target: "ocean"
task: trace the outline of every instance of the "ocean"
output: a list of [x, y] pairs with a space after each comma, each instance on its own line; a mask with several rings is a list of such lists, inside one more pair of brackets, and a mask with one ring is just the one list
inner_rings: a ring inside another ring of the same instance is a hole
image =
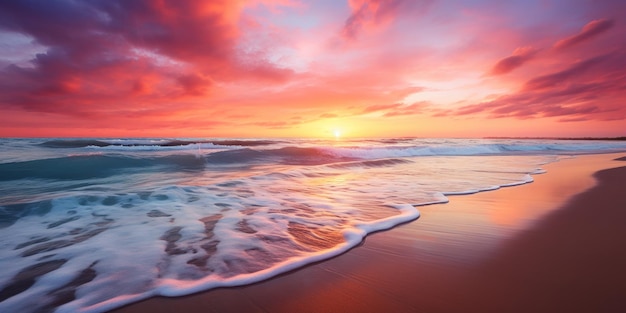
[[94, 138], [0, 139], [0, 312], [102, 312], [152, 296], [179, 296], [219, 287], [250, 284], [302, 266], [338, 255], [358, 245], [367, 234], [418, 219], [420, 206], [447, 202], [447, 196], [469, 194], [532, 182], [532, 175], [543, 173], [542, 165], [581, 154], [626, 151], [626, 142], [618, 141], [483, 139], [428, 139], [406, 138], [323, 140], [309, 139], [168, 139]]

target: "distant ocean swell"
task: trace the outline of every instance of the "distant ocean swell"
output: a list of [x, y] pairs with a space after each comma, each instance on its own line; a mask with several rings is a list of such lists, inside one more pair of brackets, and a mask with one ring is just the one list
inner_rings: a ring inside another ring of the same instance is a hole
[[355, 246], [369, 233], [415, 219], [420, 214], [414, 206], [446, 202], [445, 194], [464, 194], [530, 182], [541, 165], [559, 159], [556, 154], [624, 150], [620, 143], [581, 143], [394, 139], [350, 141], [341, 145], [331, 142], [299, 140], [174, 140], [157, 139], [46, 140], [3, 140], [3, 146], [11, 148], [0, 160], [0, 267], [0, 312], [33, 312], [55, 308], [59, 312], [100, 312], [154, 295], [176, 296], [217, 287], [252, 283], [301, 266], [337, 255]]
[[139, 147], [144, 146], [151, 147], [176, 147], [201, 144], [209, 144], [223, 146], [260, 146], [280, 143], [282, 141], [266, 140], [181, 140], [169, 140], [165, 139], [145, 140], [134, 140], [130, 139], [108, 140], [79, 139], [73, 140], [51, 140], [40, 143], [39, 145], [43, 147], [54, 148], [72, 148], [95, 147], [107, 147], [111, 146], [130, 147]]

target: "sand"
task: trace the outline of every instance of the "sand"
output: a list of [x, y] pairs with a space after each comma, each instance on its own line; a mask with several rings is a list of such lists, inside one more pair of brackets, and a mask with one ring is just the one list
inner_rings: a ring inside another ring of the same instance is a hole
[[534, 183], [466, 196], [451, 197], [449, 204], [420, 207], [421, 219], [367, 237], [363, 244], [336, 258], [308, 266], [254, 285], [218, 289], [180, 298], [157, 297], [121, 308], [114, 312], [402, 312], [626, 312], [626, 175], [626, 164], [615, 159], [624, 155], [607, 154], [575, 157], [545, 166], [549, 173], [535, 176]]

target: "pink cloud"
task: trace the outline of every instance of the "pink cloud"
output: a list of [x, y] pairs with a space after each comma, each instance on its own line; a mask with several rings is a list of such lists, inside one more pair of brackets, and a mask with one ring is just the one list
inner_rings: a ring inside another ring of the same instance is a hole
[[424, 101], [423, 102], [419, 102], [407, 105], [401, 106], [392, 110], [387, 111], [384, 115], [385, 117], [404, 116], [415, 115], [424, 113], [432, 104], [432, 103]]
[[347, 0], [351, 9], [351, 14], [346, 20], [342, 32], [343, 38], [354, 39], [363, 31], [368, 31], [387, 24], [397, 17], [400, 13], [414, 12], [418, 10], [426, 11], [433, 2], [433, 0], [421, 0], [417, 1], [405, 0]]
[[391, 109], [395, 109], [403, 105], [401, 104], [403, 103], [395, 103], [391, 104], [382, 104], [372, 105], [367, 107], [363, 109], [362, 113], [364, 114], [376, 112], [389, 110]]
[[204, 95], [209, 87], [211, 83], [211, 79], [201, 74], [193, 73], [194, 74], [189, 74], [181, 76], [177, 78], [177, 82], [181, 85], [184, 94], [195, 95]]
[[521, 66], [525, 63], [534, 58], [539, 50], [531, 47], [520, 47], [515, 50], [512, 55], [501, 60], [496, 63], [490, 72], [493, 75], [500, 75], [508, 73]]
[[589, 71], [594, 69], [595, 66], [606, 61], [609, 56], [607, 55], [603, 55], [601, 56], [593, 57], [580, 62], [576, 62], [566, 69], [558, 72], [540, 76], [527, 81], [524, 87], [525, 90], [536, 90], [554, 87], [560, 84], [565, 84], [585, 74]]
[[408, 104], [400, 103], [386, 104], [372, 105], [367, 107], [362, 110], [361, 114], [366, 114], [376, 112], [382, 112], [384, 117], [404, 116], [420, 114], [424, 112], [424, 109], [432, 104], [428, 102], [418, 102], [416, 103]]
[[598, 19], [600, 20], [595, 20], [588, 23], [584, 26], [580, 33], [570, 37], [560, 40], [554, 44], [554, 49], [566, 49], [592, 39], [600, 34], [605, 32], [611, 28], [614, 27], [615, 23], [613, 20], [607, 19]]
[[564, 70], [536, 77], [527, 81], [520, 91], [498, 97], [494, 100], [465, 106], [447, 112], [447, 114], [462, 115], [487, 114], [492, 118], [513, 117], [522, 119], [542, 117], [562, 117], [562, 121], [589, 120], [609, 120], [626, 118], [626, 107], [622, 106], [626, 98], [623, 92], [626, 88], [626, 78], [623, 74], [626, 70], [626, 51], [620, 50], [594, 57], [572, 64]]

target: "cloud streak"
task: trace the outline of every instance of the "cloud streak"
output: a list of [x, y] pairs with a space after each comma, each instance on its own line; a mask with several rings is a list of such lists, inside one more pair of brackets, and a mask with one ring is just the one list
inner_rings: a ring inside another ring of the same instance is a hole
[[486, 114], [493, 118], [513, 117], [523, 119], [549, 117], [561, 117], [561, 121], [604, 120], [626, 119], [626, 110], [621, 103], [626, 99], [626, 75], [623, 74], [626, 69], [626, 51], [620, 50], [614, 52], [589, 58], [571, 65], [564, 70], [536, 77], [526, 82], [520, 91], [506, 95], [501, 96], [494, 100], [476, 104], [467, 105], [447, 113], [453, 115], [463, 115]]
[[586, 41], [588, 41], [614, 27], [615, 23], [613, 20], [607, 19], [599, 19], [587, 23], [579, 33], [573, 36], [560, 40], [554, 44], [554, 49], [567, 49], [574, 46], [578, 45]]
[[496, 63], [489, 73], [492, 75], [501, 75], [506, 74], [512, 71], [521, 66], [535, 57], [538, 51], [537, 49], [530, 47], [520, 47], [515, 50], [512, 55], [501, 60]]
[[369, 106], [362, 110], [359, 114], [365, 114], [376, 113], [380, 114], [385, 117], [407, 116], [420, 114], [424, 113], [424, 112], [431, 103], [425, 101], [409, 104], [401, 103], [385, 104], [381, 104]]

